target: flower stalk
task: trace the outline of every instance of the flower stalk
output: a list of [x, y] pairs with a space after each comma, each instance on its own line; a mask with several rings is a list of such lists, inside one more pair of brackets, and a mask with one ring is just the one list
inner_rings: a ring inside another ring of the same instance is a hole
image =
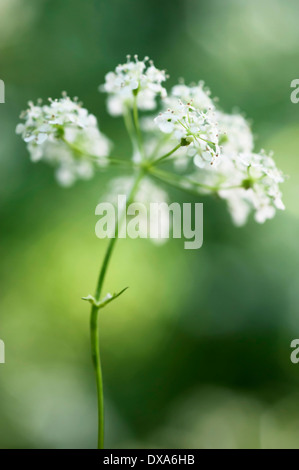
[[[103, 380], [100, 351], [99, 313], [100, 307], [101, 309], [100, 298], [105, 278], [115, 245], [118, 238], [119, 228], [118, 224], [116, 221], [115, 237], [111, 238], [108, 245], [100, 271], [95, 293], [92, 304], [90, 316], [90, 330], [91, 350], [92, 360], [95, 372], [97, 392], [98, 414], [98, 449], [104, 449], [104, 403]], [[137, 174], [136, 178], [127, 199], [127, 206], [133, 201], [136, 192], [144, 174], [144, 170], [141, 169]], [[113, 296], [111, 300], [113, 300], [123, 293], [128, 288], [124, 288], [120, 293]], [[85, 298], [84, 300], [89, 300], [91, 299]], [[123, 217], [126, 214], [122, 214]]]
[[[55, 176], [60, 185], [69, 187], [79, 179], [89, 180], [98, 168], [103, 169], [110, 165], [129, 168], [134, 174], [134, 179], [127, 196], [127, 206], [133, 202], [141, 185], [146, 194], [146, 202], [165, 202], [167, 195], [148, 180], [145, 176], [153, 177], [158, 181], [193, 194], [217, 194], [226, 201], [235, 225], [244, 225], [251, 210], [257, 222], [262, 223], [275, 216], [276, 209], [284, 210], [279, 184], [284, 181], [284, 175], [277, 168], [272, 156], [262, 151], [255, 153], [253, 135], [247, 122], [242, 115], [222, 113], [219, 109], [202, 82], [188, 86], [180, 82], [167, 93], [163, 83], [168, 77], [164, 70], [157, 69], [147, 57], [141, 62], [136, 55], [132, 61], [129, 55], [126, 63], [118, 65], [114, 71], [107, 74], [99, 90], [108, 93], [107, 108], [112, 117], [122, 115], [133, 149], [133, 157], [130, 161], [110, 157], [112, 143], [100, 130], [96, 117], [88, 112], [76, 98], [72, 100], [64, 92], [61, 99], [51, 100], [47, 104], [29, 102], [29, 107], [21, 116], [23, 122], [18, 124], [16, 131], [25, 141], [33, 163], [42, 160], [55, 167]], [[99, 273], [94, 296], [90, 295], [82, 299], [91, 303], [90, 320], [91, 352], [96, 381], [98, 410], [98, 449], [104, 449], [104, 397], [100, 347], [100, 311], [125, 292], [126, 288], [117, 293], [101, 298], [106, 275], [117, 241], [121, 223], [128, 207], [124, 207], [124, 215], [116, 218], [114, 237], [109, 241]], [[156, 109], [160, 97], [160, 113], [150, 117], [148, 128], [139, 118], [139, 111], [152, 111]], [[166, 162], [175, 163], [171, 171], [163, 171], [158, 167]]]

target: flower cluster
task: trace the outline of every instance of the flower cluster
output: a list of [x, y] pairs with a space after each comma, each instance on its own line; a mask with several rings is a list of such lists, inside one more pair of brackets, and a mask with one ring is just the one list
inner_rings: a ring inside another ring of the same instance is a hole
[[167, 79], [165, 71], [158, 70], [150, 60], [146, 57], [141, 62], [136, 55], [133, 62], [130, 56], [127, 56], [127, 63], [118, 65], [114, 72], [110, 72], [106, 75], [104, 84], [100, 86], [100, 91], [108, 93], [107, 107], [110, 114], [115, 116], [120, 115], [128, 108], [132, 108], [136, 98], [137, 107], [142, 110], [153, 110], [156, 106], [156, 97], [159, 96], [165, 98], [167, 94], [165, 88], [161, 85]]
[[214, 118], [214, 111], [203, 112], [193, 106], [191, 102], [184, 104], [180, 99], [177, 104], [173, 109], [169, 108], [164, 112], [159, 114], [155, 119], [155, 121], [161, 131], [167, 134], [171, 134], [180, 143], [182, 147], [186, 147], [190, 145], [187, 154], [194, 157], [194, 163], [202, 169], [208, 164], [213, 165], [216, 161], [220, 154], [219, 141], [219, 132], [217, 123]]
[[209, 89], [205, 87], [204, 81], [201, 81], [197, 84], [192, 84], [189, 86], [183, 83], [180, 83], [172, 88], [168, 101], [169, 106], [179, 99], [186, 103], [191, 102], [196, 109], [202, 111], [206, 112], [207, 110], [211, 110], [215, 109], [215, 103], [211, 97], [211, 93]]
[[[241, 114], [227, 114], [218, 109], [216, 100], [202, 82], [187, 85], [181, 81], [167, 93], [163, 85], [167, 77], [165, 71], [157, 69], [147, 57], [141, 61], [136, 55], [132, 61], [129, 55], [125, 64], [118, 65], [114, 71], [107, 73], [105, 83], [99, 88], [108, 94], [107, 103], [109, 114], [116, 116], [124, 114], [126, 125], [132, 142], [133, 152], [131, 163], [132, 168], [139, 167], [148, 172], [148, 178], [143, 178], [137, 195], [145, 187], [150, 188], [148, 181], [149, 175], [194, 193], [215, 194], [226, 201], [233, 220], [238, 225], [244, 224], [250, 213], [254, 213], [256, 221], [261, 222], [273, 217], [277, 209], [284, 210], [279, 186], [284, 180], [282, 173], [278, 170], [272, 157], [263, 151], [256, 153], [252, 132], [246, 119]], [[105, 166], [108, 162], [119, 164], [119, 160], [107, 159], [111, 146], [108, 140], [99, 130], [96, 118], [74, 100], [64, 96], [46, 105], [30, 103], [29, 109], [22, 115], [25, 122], [17, 126], [17, 130], [26, 142], [33, 161], [42, 159], [56, 166], [56, 175], [59, 182], [67, 187], [79, 178], [91, 178], [96, 166]], [[140, 122], [138, 110], [153, 110], [160, 106], [160, 113], [152, 116], [146, 115]], [[174, 162], [174, 167], [168, 172], [159, 172], [157, 168], [162, 161]]]
[[236, 225], [242, 225], [246, 222], [250, 212], [254, 210], [256, 222], [262, 223], [275, 216], [276, 209], [285, 210], [279, 185], [284, 181], [284, 175], [277, 168], [271, 154], [267, 155], [263, 150], [259, 153], [254, 153], [254, 141], [249, 125], [241, 115], [229, 115], [217, 111], [218, 126], [223, 130], [220, 138], [221, 144], [221, 157], [215, 172], [208, 168], [201, 172], [195, 171], [191, 176], [200, 192], [209, 193], [217, 192], [221, 198], [226, 200], [233, 220]]
[[241, 114], [227, 114], [217, 109], [215, 105], [215, 101], [211, 99], [209, 90], [205, 90], [202, 83], [188, 87], [183, 83], [173, 87], [164, 104], [165, 109], [154, 120], [160, 130], [169, 137], [165, 145], [166, 151], [173, 145], [180, 141], [181, 145], [174, 155], [174, 160], [177, 168], [187, 169], [191, 157], [195, 166], [187, 176], [182, 178], [181, 186], [207, 194], [217, 193], [220, 197], [226, 200], [233, 220], [236, 225], [244, 225], [251, 211], [255, 212], [255, 220], [260, 223], [274, 216], [277, 209], [284, 210], [279, 186], [284, 180], [284, 176], [276, 167], [272, 155], [267, 155], [263, 150], [259, 153], [254, 153], [254, 139], [249, 124]]
[[88, 179], [94, 174], [94, 165], [107, 166], [107, 157], [110, 151], [110, 142], [99, 130], [96, 118], [78, 103], [76, 99], [72, 100], [64, 93], [62, 98], [54, 101], [49, 98], [49, 104], [43, 105], [39, 99], [37, 106], [30, 102], [28, 109], [20, 115], [24, 122], [17, 125], [16, 132], [21, 135], [27, 146], [33, 162], [43, 160], [56, 166], [56, 178], [61, 185], [70, 186], [77, 178]]
[[220, 197], [227, 200], [229, 209], [233, 219], [237, 225], [244, 225], [251, 210], [255, 211], [255, 220], [261, 224], [266, 220], [274, 217], [276, 209], [284, 210], [281, 192], [278, 185], [284, 181], [282, 173], [278, 170], [272, 157], [263, 151], [258, 154], [253, 153], [241, 154], [232, 160], [233, 166], [233, 174], [228, 170], [229, 164], [223, 165], [223, 170], [222, 174], [226, 176], [226, 183], [229, 189], [224, 188], [219, 190]]

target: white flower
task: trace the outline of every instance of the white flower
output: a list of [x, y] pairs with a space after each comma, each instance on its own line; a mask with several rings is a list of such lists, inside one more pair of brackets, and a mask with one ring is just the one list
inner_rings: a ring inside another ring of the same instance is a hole
[[248, 199], [245, 188], [237, 188], [235, 189], [222, 190], [218, 193], [220, 197], [226, 200], [228, 207], [230, 213], [233, 221], [236, 226], [242, 226], [245, 224], [252, 209], [252, 205]]
[[256, 222], [262, 223], [275, 216], [276, 209], [284, 210], [284, 206], [279, 186], [284, 180], [284, 176], [277, 168], [271, 156], [262, 151], [259, 154], [255, 153], [237, 154], [230, 156], [223, 154], [218, 166], [215, 170], [207, 169], [202, 173], [197, 173], [191, 177], [204, 186], [202, 192], [218, 192], [219, 196], [227, 201], [229, 210], [233, 220], [237, 225], [243, 225], [246, 221], [250, 212], [253, 211]]
[[29, 102], [29, 108], [20, 116], [25, 122], [17, 125], [16, 131], [24, 140], [30, 153], [32, 161], [43, 160], [57, 167], [56, 172], [56, 177], [59, 183], [64, 186], [69, 186], [74, 183], [76, 179], [88, 179], [93, 176], [94, 165], [105, 166], [108, 162], [107, 157], [110, 151], [110, 142], [99, 130], [95, 116], [91, 114], [76, 101], [72, 100], [64, 94], [62, 98], [54, 101], [50, 100], [49, 104], [43, 106], [40, 100], [37, 105]]
[[219, 139], [219, 131], [215, 120], [213, 111], [204, 112], [197, 109], [190, 103], [184, 103], [179, 100], [174, 108], [169, 108], [164, 112], [160, 113], [155, 119], [156, 124], [163, 133], [172, 134], [172, 137], [186, 147], [186, 156], [190, 156], [195, 157], [194, 162], [198, 167], [203, 168], [209, 165], [213, 165], [217, 161], [220, 154]]
[[[210, 96], [210, 90], [204, 88], [204, 82], [200, 82], [196, 85], [192, 85], [188, 86], [183, 83], [181, 83], [173, 87], [171, 91], [170, 96], [168, 100], [172, 98], [177, 101], [179, 99], [185, 102], [190, 102], [197, 109], [202, 111], [206, 111], [210, 109], [215, 109], [215, 105], [213, 101]], [[171, 108], [171, 103], [169, 100], [169, 105]]]
[[99, 87], [100, 91], [108, 93], [107, 107], [110, 114], [114, 116], [121, 115], [126, 107], [132, 108], [136, 96], [138, 108], [142, 110], [152, 110], [156, 108], [156, 97], [159, 96], [165, 98], [167, 94], [165, 88], [161, 85], [167, 78], [165, 72], [160, 70], [155, 67], [152, 61], [148, 61], [147, 56], [143, 61], [139, 61], [137, 56], [135, 56], [135, 61], [131, 61], [130, 56], [128, 56], [127, 63], [123, 64], [117, 66], [114, 72], [110, 72], [106, 75], [104, 84]]
[[252, 133], [249, 125], [242, 115], [238, 114], [227, 114], [216, 110], [215, 118], [218, 123], [221, 136], [222, 153], [229, 155], [243, 153], [248, 152], [252, 152], [254, 148], [254, 141]]

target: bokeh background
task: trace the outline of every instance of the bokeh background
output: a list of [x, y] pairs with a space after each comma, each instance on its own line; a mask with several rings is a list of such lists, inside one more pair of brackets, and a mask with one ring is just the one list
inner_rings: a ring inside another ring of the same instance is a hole
[[[6, 103], [0, 105], [0, 172], [1, 264], [0, 337], [6, 344], [6, 365], [0, 365], [0, 448], [91, 448], [96, 446], [96, 397], [89, 342], [89, 307], [79, 299], [94, 290], [97, 273], [107, 242], [96, 239], [94, 210], [109, 181], [119, 170], [97, 175], [90, 183], [82, 182], [67, 190], [57, 187], [50, 167], [30, 164], [24, 143], [14, 134], [19, 115], [29, 99], [56, 97], [65, 89], [71, 96], [78, 95], [88, 109], [98, 116], [102, 130], [117, 142], [115, 153], [120, 157], [129, 156], [130, 148], [121, 120], [108, 117], [105, 108], [105, 97], [96, 91], [106, 72], [113, 69], [129, 53], [149, 56], [170, 74], [169, 87], [183, 75], [187, 82], [203, 79], [219, 99], [221, 107], [228, 112], [238, 108], [251, 118], [258, 148], [274, 149], [277, 163], [289, 177], [283, 188], [287, 210], [261, 226], [251, 221], [243, 228], [234, 228], [223, 202], [204, 198], [204, 246], [197, 252], [183, 250], [183, 240], [172, 240], [159, 248], [146, 240], [122, 240], [118, 244], [105, 287], [105, 291], [116, 291], [129, 284], [130, 290], [103, 312], [100, 323], [106, 402], [106, 446], [112, 448], [262, 448], [299, 447], [299, 366], [290, 362], [290, 341], [299, 336], [299, 199], [299, 106], [290, 102], [290, 81], [298, 77], [299, 5], [296, 0], [111, 0], [107, 1], [75, 0], [0, 0], [0, 77], [6, 83]], [[193, 201], [191, 197], [171, 189], [169, 198], [174, 201]]]

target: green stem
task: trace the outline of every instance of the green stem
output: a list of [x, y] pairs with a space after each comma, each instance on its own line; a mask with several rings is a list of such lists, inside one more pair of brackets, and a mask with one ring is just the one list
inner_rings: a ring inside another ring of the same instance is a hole
[[134, 166], [134, 162], [127, 160], [121, 160], [113, 158], [108, 158], [108, 160], [109, 164], [116, 165], [120, 165], [128, 167], [132, 167]]
[[155, 160], [153, 160], [152, 164], [153, 166], [159, 163], [167, 158], [177, 151], [181, 146], [181, 143], [179, 143], [179, 144], [167, 153], [160, 157]]
[[140, 155], [144, 157], [144, 153], [143, 142], [142, 136], [140, 128], [138, 111], [137, 100], [137, 94], [134, 94], [133, 109], [133, 115], [134, 123], [136, 131], [138, 148], [140, 153]]
[[161, 170], [154, 168], [149, 168], [149, 172], [154, 176], [159, 179], [179, 189], [185, 190], [189, 192], [194, 194], [194, 193], [198, 195], [198, 192], [196, 193], [190, 189], [188, 189], [180, 183], [185, 183], [192, 186], [216, 192], [222, 190], [227, 190], [241, 188], [243, 185], [237, 185], [222, 187], [218, 185], [217, 186], [213, 186], [198, 182], [190, 178], [178, 175]]
[[155, 158], [158, 153], [165, 143], [170, 139], [171, 135], [169, 134], [163, 134], [163, 135], [158, 141], [156, 145], [149, 158], [150, 161], [154, 161]]
[[[104, 449], [104, 404], [103, 381], [100, 352], [99, 330], [98, 325], [99, 313], [99, 309], [96, 305], [92, 305], [90, 319], [90, 327], [91, 349], [92, 359], [95, 372], [97, 390], [98, 412], [98, 449]], [[117, 241], [119, 229], [118, 225], [116, 223], [115, 237], [111, 238], [101, 267], [96, 288], [95, 297], [97, 303], [100, 299], [102, 289], [106, 274], [116, 241]], [[127, 203], [129, 206], [133, 199], [139, 184], [144, 174], [143, 170], [140, 170], [136, 178], [132, 188], [128, 196]]]
[[[90, 154], [79, 148], [79, 147], [65, 139], [66, 138], [62, 137], [62, 141], [72, 150], [76, 153], [81, 155], [97, 163], [101, 161], [100, 157]], [[109, 158], [111, 157], [107, 158], [108, 163], [114, 165], [122, 165], [131, 167], [135, 165], [132, 161], [116, 159], [117, 158]]]
[[191, 188], [187, 188], [183, 186], [176, 181], [176, 179], [170, 177], [170, 175], [165, 172], [156, 171], [156, 169], [152, 168], [154, 169], [149, 169], [150, 174], [155, 178], [160, 181], [161, 181], [175, 188], [186, 192], [190, 194], [198, 196], [198, 190], [195, 190]]
[[123, 115], [125, 127], [130, 138], [133, 149], [134, 152], [137, 146], [137, 143], [134, 126], [130, 109], [126, 106], [125, 106], [123, 111]]
[[92, 360], [95, 371], [96, 379], [97, 392], [98, 408], [98, 449], [104, 449], [104, 405], [103, 386], [102, 371], [101, 364], [99, 343], [98, 326], [98, 308], [93, 305], [91, 310], [90, 325], [91, 350], [92, 356]]

